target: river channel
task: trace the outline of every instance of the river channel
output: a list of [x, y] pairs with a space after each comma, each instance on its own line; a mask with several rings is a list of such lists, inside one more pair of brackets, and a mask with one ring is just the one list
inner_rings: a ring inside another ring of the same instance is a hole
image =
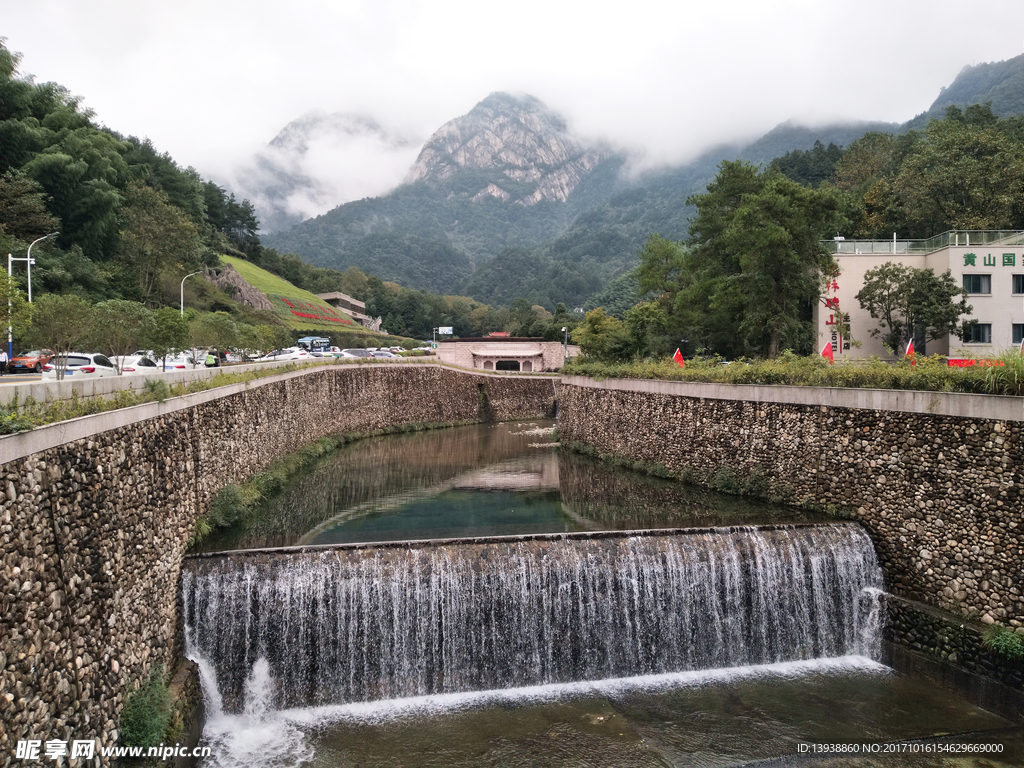
[[559, 449], [553, 421], [460, 427], [361, 440], [326, 458], [265, 504], [252, 520], [203, 543], [206, 554], [187, 563], [182, 584], [188, 654], [200, 663], [207, 705], [205, 766], [726, 766], [759, 765], [872, 766], [1010, 766], [1024, 761], [1020, 728], [925, 680], [883, 666], [877, 597], [884, 587], [869, 540], [858, 526], [786, 507], [697, 489]]

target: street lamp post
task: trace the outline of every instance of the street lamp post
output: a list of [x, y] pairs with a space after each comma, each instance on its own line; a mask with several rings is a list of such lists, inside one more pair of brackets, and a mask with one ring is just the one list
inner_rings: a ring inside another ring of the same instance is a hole
[[563, 351], [563, 364], [564, 366], [567, 356], [567, 345], [568, 331], [567, 327], [562, 327], [561, 330], [564, 334]]
[[27, 288], [28, 302], [31, 304], [32, 300], [31, 266], [35, 263], [31, 258], [31, 251], [33, 246], [37, 243], [43, 240], [61, 234], [58, 232], [53, 232], [37, 239], [30, 244], [28, 249], [26, 258], [28, 270], [27, 283]]
[[8, 338], [8, 359], [13, 355], [12, 302], [11, 304], [10, 292], [12, 288], [12, 278], [11, 274], [13, 267], [13, 262], [18, 261], [25, 261], [27, 264], [27, 294], [28, 302], [32, 304], [31, 266], [35, 263], [31, 256], [31, 252], [32, 248], [36, 243], [59, 234], [59, 232], [54, 232], [43, 236], [35, 240], [29, 245], [26, 257], [20, 258], [14, 258], [9, 252], [8, 259], [8, 288], [9, 294], [8, 305], [9, 315]]
[[183, 318], [184, 310], [184, 304], [183, 289], [184, 283], [187, 278], [192, 276], [201, 272], [201, 271], [194, 272], [187, 275], [181, 280], [180, 291], [180, 307], [181, 315]]

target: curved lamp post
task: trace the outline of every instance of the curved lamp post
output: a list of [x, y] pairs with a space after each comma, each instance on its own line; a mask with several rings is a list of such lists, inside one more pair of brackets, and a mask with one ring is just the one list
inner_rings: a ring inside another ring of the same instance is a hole
[[[27, 298], [29, 303], [32, 303], [31, 267], [34, 262], [31, 257], [32, 246], [41, 241], [60, 234], [59, 232], [54, 232], [43, 236], [35, 240], [29, 245], [26, 257], [22, 258], [14, 258], [10, 253], [8, 256], [8, 274], [9, 290], [11, 285], [11, 274], [14, 261], [26, 261], [28, 273], [27, 280]], [[9, 315], [8, 340], [8, 359], [13, 355], [12, 312], [11, 301], [9, 297], [8, 305]]]
[[187, 275], [182, 279], [180, 289], [180, 305], [181, 315], [183, 318], [184, 310], [184, 306], [183, 289], [184, 283], [187, 278], [197, 274], [200, 274], [201, 270], [200, 271], [194, 272]]

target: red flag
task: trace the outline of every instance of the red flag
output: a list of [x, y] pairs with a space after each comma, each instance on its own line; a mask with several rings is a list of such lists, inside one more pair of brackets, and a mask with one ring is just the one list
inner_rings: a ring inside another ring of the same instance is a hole
[[683, 356], [678, 347], [673, 356], [673, 360], [678, 363], [680, 367], [685, 367], [685, 364]]
[[826, 342], [820, 354], [828, 360], [830, 364], [834, 364], [834, 357], [831, 342]]
[[913, 342], [912, 337], [908, 343], [905, 353], [905, 356], [910, 358], [911, 364], [912, 366], [916, 365], [916, 361]]

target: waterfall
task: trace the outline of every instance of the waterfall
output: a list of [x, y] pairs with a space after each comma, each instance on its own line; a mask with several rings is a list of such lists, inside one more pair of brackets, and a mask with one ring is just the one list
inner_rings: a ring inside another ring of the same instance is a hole
[[195, 558], [187, 562], [182, 578], [187, 653], [214, 665], [225, 711], [241, 711], [255, 664], [265, 659], [268, 698], [277, 709], [730, 667], [856, 655], [877, 658], [879, 642], [877, 598], [882, 579], [869, 538], [858, 525], [837, 525], [560, 535], [453, 542], [421, 542]]

